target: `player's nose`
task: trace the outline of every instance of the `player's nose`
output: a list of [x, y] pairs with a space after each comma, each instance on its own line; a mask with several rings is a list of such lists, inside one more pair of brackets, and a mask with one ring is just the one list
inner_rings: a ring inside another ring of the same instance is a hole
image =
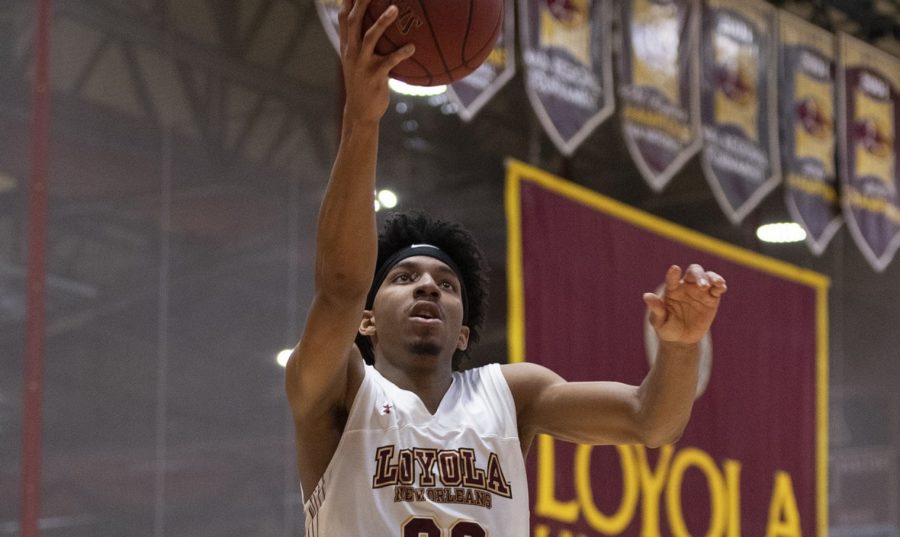
[[414, 292], [414, 297], [418, 298], [425, 297], [438, 298], [440, 295], [440, 290], [434, 278], [430, 274], [426, 273], [417, 280]]

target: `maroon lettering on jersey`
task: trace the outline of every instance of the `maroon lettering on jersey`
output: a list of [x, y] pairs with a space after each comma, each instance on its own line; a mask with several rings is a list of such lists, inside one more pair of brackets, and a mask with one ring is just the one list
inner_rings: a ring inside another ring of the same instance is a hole
[[462, 480], [460, 458], [459, 452], [454, 450], [441, 450], [438, 455], [438, 463], [440, 478], [443, 484], [447, 486], [458, 486]]
[[402, 537], [420, 537], [424, 536], [431, 537], [441, 537], [442, 531], [433, 518], [417, 517], [409, 520], [402, 526]]
[[511, 498], [511, 487], [504, 474], [499, 459], [495, 453], [491, 453], [489, 457], [487, 471], [488, 478], [487, 485], [488, 490], [506, 498]]
[[450, 532], [451, 537], [486, 537], [487, 535], [485, 528], [484, 530], [478, 523], [467, 521], [460, 521], [453, 525]]
[[394, 502], [418, 502], [427, 500], [438, 503], [456, 503], [474, 505], [491, 508], [491, 493], [512, 499], [512, 489], [503, 471], [499, 456], [494, 452], [489, 453], [486, 468], [479, 467], [475, 449], [461, 448], [453, 450], [440, 450], [429, 448], [410, 448], [397, 451], [395, 446], [383, 446], [376, 449], [375, 457], [376, 467], [373, 477], [373, 489], [395, 485]]
[[394, 452], [394, 446], [390, 446], [384, 446], [377, 448], [375, 456], [376, 464], [376, 470], [373, 479], [373, 488], [379, 488], [397, 484], [398, 472], [397, 464], [392, 464], [392, 460]]
[[414, 483], [415, 473], [415, 465], [412, 450], [404, 449], [399, 452], [398, 457], [399, 460], [398, 465], [399, 469], [398, 474], [398, 483], [405, 485], [411, 485]]
[[414, 448], [413, 452], [416, 462], [420, 469], [419, 486], [428, 487], [435, 486], [434, 466], [437, 459], [437, 449]]
[[473, 449], [462, 448], [458, 451], [462, 460], [463, 481], [463, 485], [467, 487], [473, 487], [479, 489], [485, 489], [485, 471], [475, 466], [475, 453]]

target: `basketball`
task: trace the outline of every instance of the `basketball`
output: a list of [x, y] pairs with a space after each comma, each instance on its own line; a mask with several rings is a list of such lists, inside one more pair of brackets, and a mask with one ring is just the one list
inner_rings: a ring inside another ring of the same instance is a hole
[[367, 9], [363, 26], [366, 31], [392, 3], [398, 7], [398, 16], [376, 45], [376, 51], [384, 56], [409, 43], [415, 44], [415, 54], [398, 65], [391, 72], [389, 76], [413, 85], [430, 86], [445, 84], [461, 79], [479, 67], [492, 51], [502, 26], [504, 11], [503, 0], [372, 0]]

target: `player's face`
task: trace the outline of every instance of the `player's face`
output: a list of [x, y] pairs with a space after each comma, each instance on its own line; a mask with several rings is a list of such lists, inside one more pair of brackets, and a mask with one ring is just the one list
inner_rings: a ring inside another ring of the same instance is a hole
[[415, 256], [403, 260], [392, 268], [378, 290], [373, 306], [371, 319], [375, 332], [372, 338], [378, 353], [390, 360], [395, 357], [451, 358], [456, 349], [464, 349], [468, 339], [468, 328], [462, 325], [463, 309], [460, 282], [455, 272], [443, 262], [428, 256]]

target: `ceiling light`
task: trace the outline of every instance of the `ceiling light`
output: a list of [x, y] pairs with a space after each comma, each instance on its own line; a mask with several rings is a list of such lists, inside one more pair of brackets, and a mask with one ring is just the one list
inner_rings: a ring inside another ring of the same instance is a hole
[[417, 86], [408, 84], [395, 79], [389, 79], [389, 86], [391, 90], [399, 94], [419, 97], [422, 96], [431, 96], [443, 94], [447, 91], [447, 85], [429, 86]]
[[277, 353], [276, 359], [277, 363], [282, 367], [286, 367], [289, 359], [294, 349], [285, 349]]
[[789, 243], [800, 242], [806, 239], [806, 232], [799, 224], [792, 222], [781, 222], [779, 223], [772, 223], [763, 225], [758, 228], [756, 234], [761, 241], [769, 243]]
[[387, 209], [391, 209], [397, 206], [398, 201], [398, 197], [394, 192], [390, 190], [385, 189], [378, 192], [377, 197], [378, 201], [383, 207]]

